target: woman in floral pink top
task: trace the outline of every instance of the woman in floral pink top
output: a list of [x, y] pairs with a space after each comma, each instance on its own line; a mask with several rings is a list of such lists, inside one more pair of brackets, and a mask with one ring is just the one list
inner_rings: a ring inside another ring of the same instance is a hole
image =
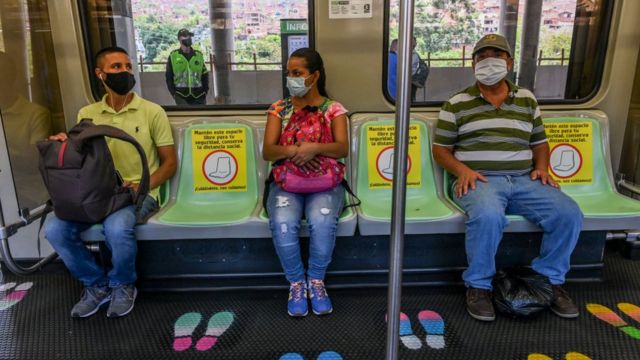
[[[324, 286], [324, 275], [331, 260], [335, 241], [337, 222], [344, 204], [344, 189], [340, 182], [344, 174], [344, 165], [336, 160], [348, 156], [347, 110], [339, 103], [329, 99], [325, 89], [326, 78], [322, 59], [316, 51], [303, 47], [293, 53], [287, 62], [287, 87], [291, 96], [276, 102], [269, 108], [263, 150], [263, 159], [274, 162], [273, 175], [275, 181], [270, 184], [269, 193], [266, 203], [275, 249], [290, 285], [288, 312], [290, 316], [305, 316], [308, 312], [308, 299], [310, 299], [313, 312], [318, 315], [332, 313], [332, 305]], [[300, 223], [303, 215], [309, 225], [310, 238], [309, 265], [306, 273], [301, 257], [299, 237]], [[303, 191], [316, 188], [323, 190], [316, 192]]]

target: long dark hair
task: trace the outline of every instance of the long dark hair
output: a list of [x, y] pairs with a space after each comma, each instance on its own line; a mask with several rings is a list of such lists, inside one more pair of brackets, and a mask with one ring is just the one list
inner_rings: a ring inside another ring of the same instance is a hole
[[318, 52], [312, 49], [308, 48], [301, 48], [294, 51], [291, 55], [291, 57], [297, 57], [305, 59], [306, 63], [306, 68], [312, 73], [319, 71], [320, 76], [317, 83], [318, 90], [320, 94], [325, 97], [329, 97], [326, 91], [325, 85], [326, 83], [326, 78], [325, 71], [322, 58]]

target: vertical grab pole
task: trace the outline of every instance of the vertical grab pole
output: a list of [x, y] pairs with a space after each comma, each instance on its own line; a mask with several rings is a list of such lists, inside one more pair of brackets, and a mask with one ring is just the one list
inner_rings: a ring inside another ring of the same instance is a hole
[[393, 174], [391, 231], [390, 240], [390, 253], [387, 319], [388, 323], [386, 343], [386, 360], [397, 360], [398, 356], [399, 326], [400, 303], [401, 295], [405, 213], [408, 141], [408, 134], [411, 97], [411, 90], [410, 85], [413, 31], [413, 18], [414, 0], [400, 0], [399, 46], [398, 51], [399, 55], [397, 73], [397, 96], [395, 118], [395, 134]]

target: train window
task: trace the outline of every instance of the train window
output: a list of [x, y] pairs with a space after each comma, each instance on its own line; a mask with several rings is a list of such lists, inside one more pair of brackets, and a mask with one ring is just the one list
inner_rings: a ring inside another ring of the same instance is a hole
[[179, 2], [168, 0], [134, 0], [126, 1], [78, 0], [84, 23], [88, 53], [90, 77], [93, 83], [96, 98], [102, 93], [93, 74], [93, 54], [105, 46], [120, 46], [128, 51], [134, 64], [134, 70], [138, 83], [136, 89], [144, 98], [165, 106], [176, 106], [262, 107], [283, 96], [282, 65], [288, 55], [297, 48], [312, 46], [309, 22], [312, 6], [311, 1], [277, 0], [187, 0]]
[[48, 196], [38, 169], [38, 155], [35, 143], [46, 138], [53, 133], [64, 130], [64, 118], [55, 57], [44, 55], [54, 53], [47, 1], [27, 1], [9, 0], [0, 2], [0, 78], [4, 87], [0, 91], [0, 114], [7, 148], [0, 151], [7, 151], [16, 190], [19, 207], [33, 209], [46, 201]]
[[[414, 14], [414, 42], [412, 94], [413, 103], [417, 105], [434, 105], [442, 102], [474, 81], [471, 55], [474, 44], [483, 35], [489, 33], [501, 33], [507, 38], [514, 53], [514, 70], [509, 76], [512, 81], [533, 91], [541, 103], [584, 102], [598, 91], [602, 75], [613, 0], [416, 0]], [[399, 0], [388, 0], [386, 49], [383, 89], [386, 97], [392, 102], [395, 97], [395, 76], [388, 71], [395, 68], [396, 57], [394, 53], [397, 42], [399, 19]], [[427, 65], [428, 75], [423, 85], [417, 70], [420, 58]]]

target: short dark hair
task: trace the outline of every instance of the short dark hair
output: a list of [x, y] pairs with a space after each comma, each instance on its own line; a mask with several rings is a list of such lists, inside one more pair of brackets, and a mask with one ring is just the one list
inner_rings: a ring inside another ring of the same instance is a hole
[[128, 56], [128, 52], [124, 49], [120, 47], [114, 46], [109, 46], [111, 47], [106, 47], [100, 50], [99, 50], [95, 56], [95, 66], [97, 67], [101, 67], [100, 64], [106, 55], [113, 53], [123, 53]]

